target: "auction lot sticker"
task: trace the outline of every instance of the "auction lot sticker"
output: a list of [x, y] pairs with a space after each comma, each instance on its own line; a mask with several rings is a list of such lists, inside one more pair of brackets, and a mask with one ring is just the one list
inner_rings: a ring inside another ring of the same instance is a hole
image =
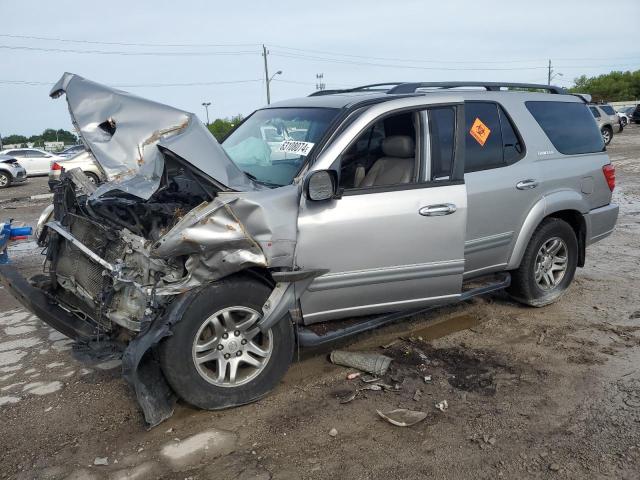
[[479, 118], [476, 118], [469, 132], [474, 139], [482, 146], [486, 143], [491, 131]]
[[279, 151], [282, 152], [291, 153], [303, 156], [307, 156], [313, 147], [314, 143], [299, 141], [284, 141], [280, 146]]

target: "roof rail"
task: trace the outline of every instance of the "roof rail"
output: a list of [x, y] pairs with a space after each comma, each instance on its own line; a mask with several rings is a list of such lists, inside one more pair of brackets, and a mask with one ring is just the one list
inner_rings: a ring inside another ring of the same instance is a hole
[[389, 86], [399, 86], [405, 84], [405, 82], [386, 82], [384, 83], [380, 83], [364, 85], [346, 89], [319, 90], [308, 95], [310, 97], [315, 96], [319, 96], [335, 94], [342, 93], [347, 93], [370, 90], [375, 91], [381, 91], [385, 92], [387, 89], [376, 88], [378, 87]]
[[489, 91], [498, 91], [502, 88], [533, 89], [544, 90], [554, 94], [567, 94], [566, 90], [562, 87], [540, 84], [517, 83], [495, 82], [483, 82], [471, 81], [469, 82], [411, 82], [399, 84], [387, 91], [387, 94], [406, 94], [415, 93], [417, 89], [424, 88], [437, 88], [446, 89], [464, 87], [479, 87], [484, 88]]

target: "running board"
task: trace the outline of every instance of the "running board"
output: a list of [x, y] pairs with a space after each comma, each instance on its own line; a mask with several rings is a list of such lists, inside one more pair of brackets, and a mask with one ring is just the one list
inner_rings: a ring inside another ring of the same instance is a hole
[[[440, 304], [419, 309], [392, 313], [377, 316], [355, 323], [351, 320], [349, 325], [343, 327], [339, 327], [322, 334], [318, 334], [308, 327], [298, 326], [297, 336], [299, 345], [303, 347], [317, 347], [342, 339], [379, 328], [407, 318], [416, 315], [425, 313], [439, 307], [444, 306]], [[505, 273], [496, 277], [493, 282], [481, 284], [480, 286], [463, 291], [458, 301], [465, 301], [477, 296], [504, 289], [510, 286], [511, 282], [511, 277], [509, 273]], [[470, 283], [477, 283], [478, 279]]]

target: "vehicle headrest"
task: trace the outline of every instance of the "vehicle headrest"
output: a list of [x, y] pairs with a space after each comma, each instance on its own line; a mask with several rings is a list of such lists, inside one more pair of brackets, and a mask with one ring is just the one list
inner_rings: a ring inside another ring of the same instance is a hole
[[415, 145], [413, 139], [408, 136], [397, 135], [395, 136], [390, 136], [385, 138], [382, 143], [382, 150], [385, 156], [392, 157], [407, 158], [415, 156]]

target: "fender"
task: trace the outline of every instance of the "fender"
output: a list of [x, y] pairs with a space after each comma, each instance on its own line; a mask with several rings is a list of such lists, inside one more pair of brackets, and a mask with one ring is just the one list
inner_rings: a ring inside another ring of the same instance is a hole
[[530, 239], [536, 229], [545, 218], [556, 212], [566, 210], [573, 210], [584, 214], [589, 212], [590, 208], [588, 203], [579, 192], [571, 190], [560, 190], [544, 196], [531, 208], [524, 221], [516, 240], [507, 264], [506, 270], [512, 270], [518, 268]]

